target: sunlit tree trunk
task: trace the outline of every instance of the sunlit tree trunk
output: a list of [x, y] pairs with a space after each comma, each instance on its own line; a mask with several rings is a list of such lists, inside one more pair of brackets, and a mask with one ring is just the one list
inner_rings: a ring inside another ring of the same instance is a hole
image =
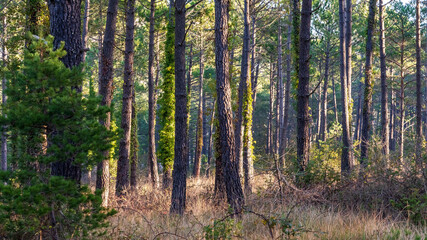
[[389, 129], [388, 110], [388, 97], [387, 74], [386, 64], [385, 43], [385, 33], [383, 11], [383, 0], [379, 0], [379, 4], [380, 38], [380, 57], [381, 79], [381, 133], [383, 152], [385, 156], [385, 162], [388, 163], [389, 153], [389, 135], [390, 127]]
[[229, 19], [229, 0], [215, 0], [215, 52], [216, 74], [216, 82], [219, 129], [219, 139], [221, 151], [221, 158], [224, 168], [224, 177], [226, 188], [228, 204], [231, 206], [236, 214], [240, 214], [245, 201], [238, 172], [236, 159], [235, 138], [234, 134], [230, 84], [229, 71], [229, 58], [228, 43], [229, 29], [228, 25]]

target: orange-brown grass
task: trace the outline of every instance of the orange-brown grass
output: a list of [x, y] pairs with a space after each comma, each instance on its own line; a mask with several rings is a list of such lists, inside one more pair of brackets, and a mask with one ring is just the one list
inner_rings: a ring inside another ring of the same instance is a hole
[[[416, 239], [416, 235], [426, 240], [426, 227], [412, 225], [398, 216], [392, 217], [379, 211], [363, 210], [357, 206], [351, 209], [325, 199], [317, 192], [324, 191], [320, 189], [308, 191], [286, 187], [282, 188], [282, 197], [278, 188], [273, 175], [257, 175], [255, 179], [254, 193], [246, 198], [246, 210], [238, 224], [234, 224], [233, 230], [230, 234], [230, 239], [390, 239]], [[110, 219], [110, 225], [104, 238], [109, 239], [205, 239], [205, 226], [212, 225], [215, 220], [231, 224], [227, 217], [227, 205], [217, 206], [213, 203], [213, 178], [201, 178], [199, 179], [189, 179], [187, 183], [187, 205], [185, 214], [181, 216], [169, 216], [170, 191], [153, 190], [149, 183], [143, 183], [134, 191], [130, 191], [125, 197], [113, 199], [112, 206], [119, 212]], [[289, 219], [293, 225], [290, 229], [296, 230], [296, 236], [286, 236], [280, 228], [280, 219]], [[267, 222], [273, 223], [275, 219], [277, 224], [271, 224], [269, 229]]]

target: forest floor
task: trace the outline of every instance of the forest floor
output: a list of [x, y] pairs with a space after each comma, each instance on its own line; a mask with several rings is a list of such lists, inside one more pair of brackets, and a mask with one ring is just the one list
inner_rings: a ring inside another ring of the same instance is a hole
[[114, 200], [112, 206], [119, 212], [110, 219], [110, 225], [104, 239], [391, 239], [427, 239], [427, 227], [413, 224], [406, 218], [404, 213], [396, 211], [390, 211], [390, 205], [381, 203], [368, 195], [385, 194], [390, 188], [385, 186], [359, 190], [355, 183], [349, 183], [339, 189], [326, 186], [319, 186], [306, 190], [302, 190], [288, 184], [283, 183], [280, 191], [277, 182], [272, 174], [256, 175], [254, 193], [246, 197], [246, 210], [241, 219], [235, 220], [229, 217], [226, 206], [214, 206], [214, 178], [189, 179], [187, 183], [187, 210], [183, 216], [169, 216], [170, 196], [170, 191], [153, 191], [148, 183], [142, 183], [137, 191], [123, 198]]

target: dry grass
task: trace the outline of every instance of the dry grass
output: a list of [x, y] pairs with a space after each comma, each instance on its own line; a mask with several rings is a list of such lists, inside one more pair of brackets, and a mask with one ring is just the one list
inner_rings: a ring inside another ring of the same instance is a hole
[[[292, 191], [288, 189], [282, 198], [278, 193], [277, 188], [271, 175], [256, 176], [256, 192], [252, 195], [247, 197], [247, 208], [253, 212], [244, 214], [240, 223], [235, 226], [232, 239], [273, 239], [287, 239], [281, 230], [278, 224], [271, 228], [271, 233], [263, 217], [270, 219], [287, 219], [291, 220], [293, 228], [299, 234], [290, 239], [414, 239], [418, 236], [422, 239], [427, 239], [427, 227], [417, 227], [404, 220], [398, 215], [393, 216], [380, 211], [364, 211], [356, 206], [351, 210], [328, 200], [323, 199], [313, 191]], [[169, 215], [170, 192], [158, 191], [153, 191], [148, 183], [144, 183], [134, 192], [121, 199], [115, 199], [112, 206], [120, 212], [110, 219], [110, 226], [104, 239], [205, 239], [204, 226], [212, 225], [215, 220], [223, 219], [227, 214], [226, 206], [214, 206], [212, 202], [213, 194], [213, 179], [203, 179], [189, 179], [187, 187], [187, 210], [184, 216], [173, 216]], [[298, 229], [299, 224], [303, 229]], [[322, 192], [321, 188], [316, 190]]]

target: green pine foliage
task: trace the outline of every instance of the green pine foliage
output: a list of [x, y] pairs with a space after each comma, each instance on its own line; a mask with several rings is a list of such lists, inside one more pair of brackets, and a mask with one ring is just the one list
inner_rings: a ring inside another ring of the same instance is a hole
[[174, 33], [175, 29], [173, 20], [168, 21], [165, 46], [165, 57], [164, 66], [162, 71], [163, 77], [163, 82], [161, 86], [163, 93], [159, 99], [159, 103], [161, 106], [159, 110], [159, 121], [161, 128], [160, 133], [159, 148], [157, 153], [165, 172], [167, 171], [171, 171], [173, 167], [174, 155], [175, 133], [175, 118], [174, 120], [175, 112], [175, 70], [174, 63], [175, 65], [174, 48], [175, 35]]
[[101, 207], [101, 192], [91, 193], [87, 186], [83, 186], [59, 176], [50, 176], [51, 163], [72, 160], [74, 165], [84, 168], [89, 168], [103, 159], [102, 151], [111, 148], [111, 141], [114, 137], [113, 132], [108, 131], [98, 122], [107, 112], [109, 108], [99, 107], [100, 98], [90, 96], [84, 99], [81, 93], [76, 92], [75, 87], [82, 85], [83, 77], [81, 66], [71, 69], [66, 68], [60, 60], [66, 53], [62, 47], [53, 51], [53, 36], [39, 40], [33, 39], [29, 48], [24, 51], [23, 60], [12, 65], [7, 73], [9, 82], [7, 88], [8, 102], [3, 107], [6, 117], [1, 118], [1, 126], [8, 126], [13, 145], [9, 170], [0, 173], [0, 197], [0, 238], [15, 239], [55, 238], [60, 239], [85, 239], [101, 233], [99, 229], [107, 226], [105, 219], [115, 213]]

